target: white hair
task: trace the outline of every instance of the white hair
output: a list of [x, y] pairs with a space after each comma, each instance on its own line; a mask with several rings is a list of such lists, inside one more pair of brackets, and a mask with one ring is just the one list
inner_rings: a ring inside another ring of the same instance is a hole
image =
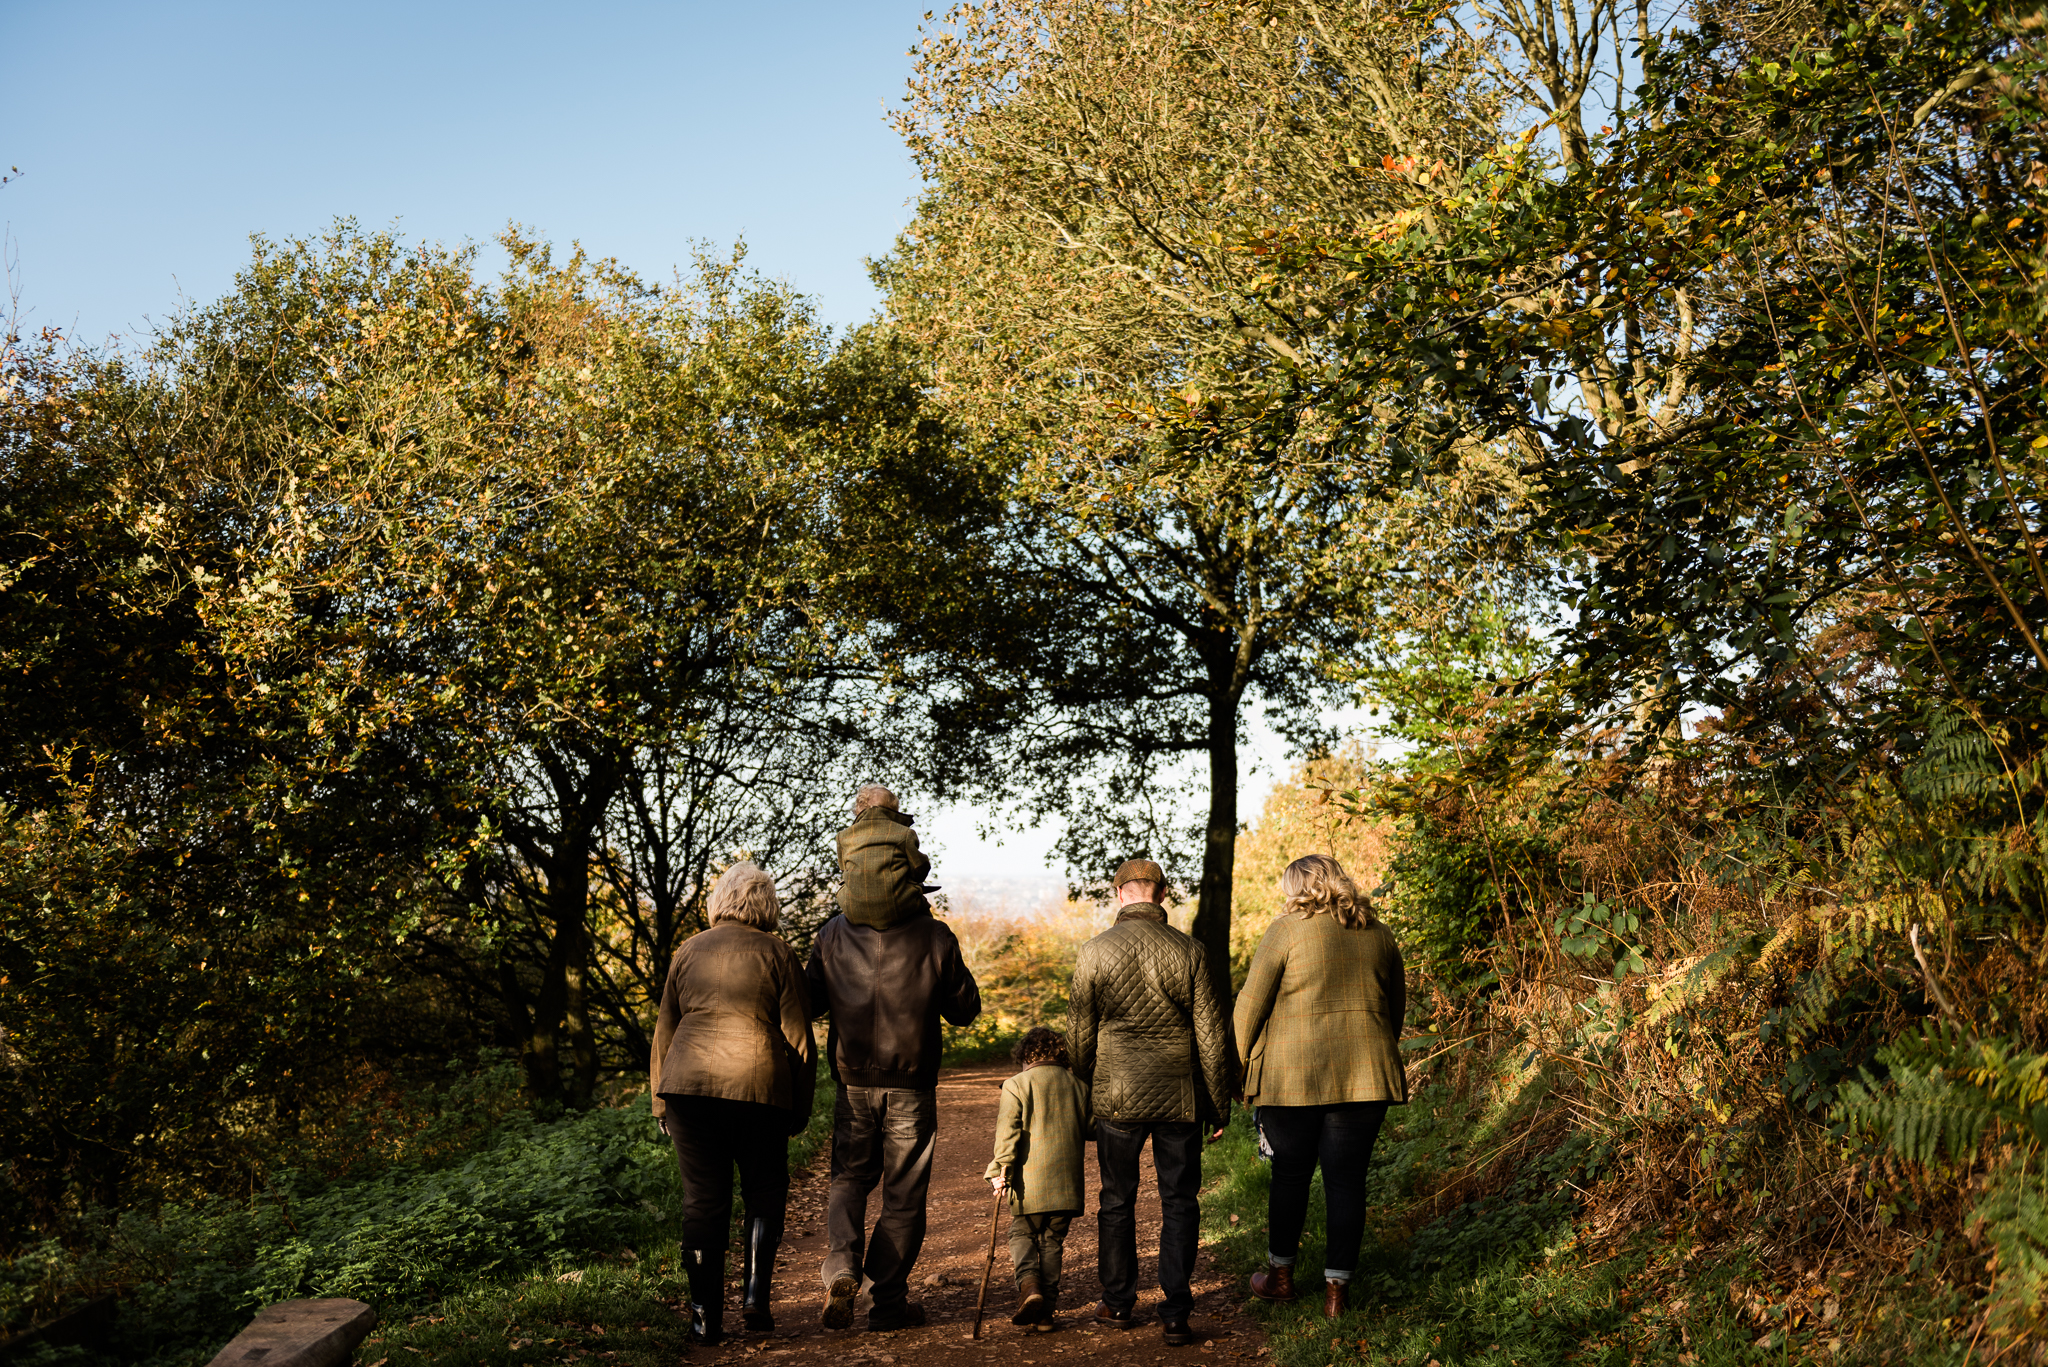
[[728, 868], [713, 887], [708, 900], [708, 920], [711, 924], [732, 921], [769, 931], [779, 928], [779, 901], [773, 879], [757, 865], [749, 861], [741, 861]]

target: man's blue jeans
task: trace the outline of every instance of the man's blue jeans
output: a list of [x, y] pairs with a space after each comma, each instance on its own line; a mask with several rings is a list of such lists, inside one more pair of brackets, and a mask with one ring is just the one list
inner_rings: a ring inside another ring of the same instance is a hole
[[[841, 1275], [870, 1280], [873, 1305], [883, 1308], [906, 1301], [909, 1275], [924, 1241], [927, 1225], [926, 1204], [936, 1133], [936, 1092], [905, 1089], [857, 1087], [842, 1083], [837, 1087], [827, 1210], [828, 1251], [822, 1271], [827, 1288]], [[882, 1189], [881, 1208], [869, 1238], [866, 1228], [867, 1202], [878, 1184]]]

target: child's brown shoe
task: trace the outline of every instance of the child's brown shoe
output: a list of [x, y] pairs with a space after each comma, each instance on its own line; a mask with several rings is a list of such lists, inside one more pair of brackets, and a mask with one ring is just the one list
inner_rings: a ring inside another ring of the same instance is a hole
[[1028, 1325], [1039, 1319], [1046, 1303], [1037, 1277], [1027, 1276], [1019, 1280], [1019, 1299], [1016, 1311], [1011, 1318], [1012, 1324], [1020, 1326]]

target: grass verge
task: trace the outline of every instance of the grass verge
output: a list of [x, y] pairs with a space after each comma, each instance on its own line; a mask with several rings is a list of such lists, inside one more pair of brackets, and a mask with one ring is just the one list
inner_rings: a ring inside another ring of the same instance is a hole
[[[111, 1218], [90, 1248], [40, 1250], [9, 1265], [84, 1291], [118, 1289], [123, 1295], [112, 1342], [104, 1353], [37, 1346], [13, 1355], [17, 1367], [200, 1367], [264, 1304], [300, 1296], [352, 1296], [374, 1306], [381, 1328], [358, 1353], [357, 1362], [505, 1364], [553, 1361], [602, 1352], [623, 1363], [674, 1361], [685, 1328], [673, 1308], [683, 1295], [677, 1252], [681, 1191], [670, 1144], [656, 1130], [643, 1093], [620, 1105], [549, 1121], [514, 1112], [469, 1150], [434, 1162], [399, 1164], [359, 1180], [289, 1183], [252, 1201], [218, 1201]], [[792, 1168], [808, 1166], [830, 1137], [832, 1090], [823, 1072], [810, 1125], [789, 1144]]]
[[[1960, 1364], [1971, 1360], [1963, 1298], [1910, 1267], [1854, 1282], [1764, 1273], [1725, 1243], [1712, 1248], [1692, 1240], [1678, 1211], [1667, 1226], [1604, 1240], [1593, 1233], [1606, 1179], [1601, 1148], [1567, 1131], [1546, 1151], [1530, 1153], [1479, 1191], [1460, 1187], [1461, 1157], [1477, 1148], [1482, 1122], [1433, 1086], [1390, 1114], [1372, 1161], [1372, 1212], [1347, 1314], [1333, 1321], [1322, 1316], [1323, 1196], [1318, 1176], [1297, 1268], [1303, 1299], [1288, 1306], [1249, 1302], [1266, 1329], [1277, 1367], [1547, 1367], [1551, 1364], [1675, 1363], [1684, 1367], [1803, 1362]], [[1203, 1208], [1204, 1234], [1224, 1267], [1242, 1278], [1265, 1263], [1270, 1170], [1258, 1154], [1251, 1113], [1239, 1107], [1224, 1137], [1208, 1150]], [[1470, 1193], [1451, 1203], [1431, 1195], [1461, 1189]]]

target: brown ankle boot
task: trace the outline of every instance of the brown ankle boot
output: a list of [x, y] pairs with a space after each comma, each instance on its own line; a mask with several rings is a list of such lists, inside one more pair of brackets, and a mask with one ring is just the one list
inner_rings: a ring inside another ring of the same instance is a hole
[[1019, 1299], [1017, 1308], [1011, 1319], [1013, 1324], [1021, 1326], [1030, 1324], [1039, 1318], [1045, 1302], [1038, 1277], [1026, 1276], [1020, 1280], [1018, 1287]]
[[1263, 1271], [1253, 1273], [1250, 1279], [1250, 1288], [1254, 1296], [1260, 1299], [1273, 1302], [1291, 1302], [1298, 1298], [1293, 1282], [1292, 1265], [1269, 1264]]
[[1324, 1310], [1325, 1317], [1335, 1319], [1345, 1313], [1348, 1308], [1348, 1281], [1326, 1280], [1326, 1292]]

